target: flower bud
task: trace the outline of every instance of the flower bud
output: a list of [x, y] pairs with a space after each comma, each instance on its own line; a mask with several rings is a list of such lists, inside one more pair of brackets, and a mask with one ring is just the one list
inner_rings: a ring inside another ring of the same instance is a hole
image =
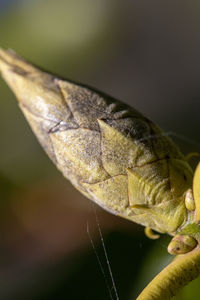
[[196, 239], [189, 235], [176, 235], [171, 241], [169, 245], [168, 246], [168, 252], [173, 255], [182, 254], [189, 252], [195, 248], [197, 244], [197, 243]]

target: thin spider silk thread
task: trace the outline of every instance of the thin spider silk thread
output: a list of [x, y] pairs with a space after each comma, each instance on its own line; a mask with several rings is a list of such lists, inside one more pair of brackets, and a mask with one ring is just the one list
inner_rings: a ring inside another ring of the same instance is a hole
[[163, 132], [159, 134], [151, 135], [145, 137], [138, 140], [139, 142], [142, 141], [143, 141], [155, 138], [162, 136], [173, 136], [190, 144], [192, 144], [196, 146], [200, 147], [200, 142], [198, 142], [195, 140], [185, 136], [185, 135], [180, 134], [170, 131], [168, 132]]
[[109, 293], [109, 295], [111, 299], [112, 300], [113, 300], [112, 294], [108, 281], [106, 277], [106, 275], [104, 271], [104, 269], [99, 256], [96, 250], [92, 237], [90, 233], [89, 223], [87, 220], [87, 233], [89, 237], [93, 250], [97, 259], [98, 263], [100, 267], [100, 269], [103, 275], [106, 287]]
[[116, 300], [119, 300], [119, 297], [115, 282], [111, 267], [108, 256], [104, 241], [101, 229], [100, 224], [97, 213], [93, 204], [93, 209], [95, 214], [96, 222], [97, 224], [100, 237], [104, 252], [106, 260], [106, 261], [108, 268], [113, 287], [114, 293], [115, 291]]

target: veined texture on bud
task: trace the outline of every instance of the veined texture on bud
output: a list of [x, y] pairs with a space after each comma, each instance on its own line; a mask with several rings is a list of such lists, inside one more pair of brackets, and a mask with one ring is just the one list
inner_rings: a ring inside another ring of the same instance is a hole
[[51, 140], [50, 141], [49, 133], [59, 127], [67, 128], [68, 127], [76, 127], [76, 125], [69, 121], [69, 111], [66, 110], [66, 104], [61, 93], [59, 88], [55, 82], [55, 77], [40, 70], [16, 55], [13, 51], [5, 51], [0, 49], [0, 72], [5, 80], [17, 97], [19, 105], [37, 137], [50, 158], [56, 163], [56, 160]]
[[120, 101], [93, 89], [62, 79], [42, 71], [19, 57], [12, 51], [0, 50], [0, 71], [3, 77], [17, 97], [19, 105], [37, 137], [45, 150], [61, 172], [70, 180], [79, 191], [109, 211], [113, 213], [160, 232], [174, 233], [183, 223], [186, 219], [185, 193], [192, 185], [193, 172], [186, 160], [172, 140], [162, 134], [160, 128], [133, 108]]

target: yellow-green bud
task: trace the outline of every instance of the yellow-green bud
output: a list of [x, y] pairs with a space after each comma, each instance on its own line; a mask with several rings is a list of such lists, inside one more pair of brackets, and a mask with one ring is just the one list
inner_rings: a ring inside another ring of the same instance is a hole
[[171, 241], [169, 245], [168, 246], [168, 252], [173, 255], [183, 254], [189, 252], [195, 248], [197, 244], [197, 241], [192, 236], [188, 235], [176, 235]]
[[195, 210], [195, 203], [194, 201], [192, 189], [190, 189], [186, 192], [185, 199], [185, 205], [187, 209], [191, 211]]

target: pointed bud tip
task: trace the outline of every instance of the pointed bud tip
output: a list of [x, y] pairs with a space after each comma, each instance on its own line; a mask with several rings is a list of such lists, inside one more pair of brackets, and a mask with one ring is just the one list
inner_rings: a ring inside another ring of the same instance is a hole
[[9, 70], [9, 71], [17, 69], [20, 71], [24, 73], [33, 71], [35, 68], [29, 63], [15, 53], [14, 50], [11, 49], [5, 50], [2, 48], [0, 48], [0, 71], [2, 74], [2, 75]]
[[8, 63], [6, 57], [7, 57], [6, 52], [6, 51], [1, 48], [0, 49], [0, 71], [2, 74], [5, 70], [6, 69], [8, 68]]

